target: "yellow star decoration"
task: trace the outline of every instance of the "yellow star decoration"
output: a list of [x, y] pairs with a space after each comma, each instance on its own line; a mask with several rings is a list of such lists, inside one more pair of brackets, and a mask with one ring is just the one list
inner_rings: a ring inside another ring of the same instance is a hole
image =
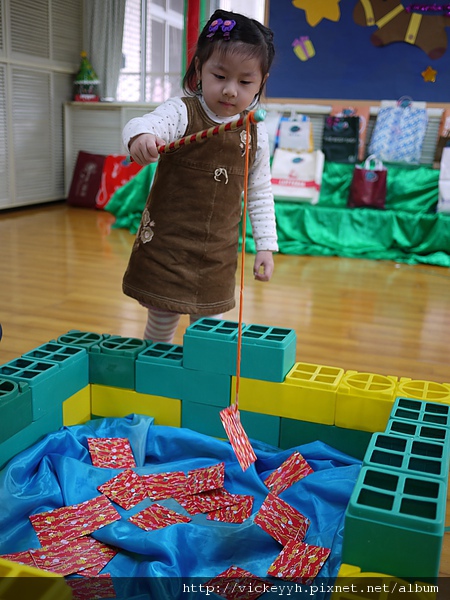
[[435, 70], [430, 66], [428, 66], [425, 70], [421, 72], [421, 74], [425, 82], [435, 82], [436, 80], [437, 71]]
[[340, 17], [340, 9], [339, 4], [340, 0], [292, 0], [293, 6], [306, 12], [306, 18], [307, 22], [311, 27], [315, 27], [322, 19], [327, 19], [333, 21], [339, 21]]

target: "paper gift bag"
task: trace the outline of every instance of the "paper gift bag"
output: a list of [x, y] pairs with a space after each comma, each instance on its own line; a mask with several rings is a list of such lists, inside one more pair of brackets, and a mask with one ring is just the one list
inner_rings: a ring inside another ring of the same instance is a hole
[[446, 146], [443, 150], [440, 162], [439, 186], [438, 197], [437, 212], [450, 213], [450, 146]]
[[374, 154], [383, 161], [410, 164], [419, 164], [428, 123], [427, 111], [424, 103], [414, 103], [408, 98], [401, 98], [393, 106], [383, 100], [377, 117], [369, 147], [369, 153]]
[[434, 168], [440, 168], [440, 163], [443, 149], [447, 146], [450, 146], [450, 109], [444, 109], [441, 118], [439, 128], [438, 135], [433, 163]]
[[358, 152], [358, 160], [360, 161], [364, 160], [365, 156], [367, 129], [370, 117], [370, 107], [366, 105], [354, 106], [333, 105], [330, 114], [332, 116], [344, 117], [353, 116], [359, 117], [359, 129]]
[[359, 117], [355, 116], [328, 116], [325, 120], [322, 142], [322, 150], [327, 161], [342, 163], [356, 163], [358, 159], [359, 141]]
[[100, 187], [104, 163], [106, 159], [105, 155], [96, 154], [80, 151], [78, 154], [69, 192], [67, 199], [69, 205], [82, 207], [95, 208], [96, 204], [96, 198]]
[[282, 113], [276, 110], [269, 109], [264, 120], [265, 125], [268, 136], [269, 142], [269, 146], [270, 156], [273, 157], [274, 152], [278, 142], [279, 134], [279, 130], [280, 122], [282, 117]]
[[440, 180], [438, 184], [439, 191], [438, 196], [437, 212], [441, 212], [443, 213], [450, 214], [450, 181], [446, 180]]
[[450, 134], [444, 136], [439, 136], [436, 146], [435, 151], [433, 167], [436, 168], [440, 168], [441, 166], [440, 164], [441, 162], [443, 151], [446, 147], [450, 147]]
[[124, 155], [108, 155], [105, 160], [99, 189], [95, 200], [96, 208], [100, 209], [104, 208], [116, 190], [123, 186], [139, 172], [142, 167], [135, 162], [130, 161], [128, 157]]
[[348, 206], [352, 208], [357, 208], [366, 207], [380, 209], [384, 209], [385, 205], [387, 186], [387, 171], [382, 162], [376, 157], [371, 154], [366, 160], [362, 166], [356, 165], [354, 170], [348, 198]]
[[450, 144], [444, 147], [442, 153], [440, 163], [440, 168], [439, 179], [440, 181], [445, 180], [450, 181]]
[[282, 117], [279, 124], [277, 147], [283, 149], [299, 151], [301, 152], [306, 151], [310, 152], [313, 151], [313, 138], [311, 122], [309, 116], [305, 115], [298, 114], [288, 117]]
[[271, 182], [274, 195], [277, 200], [302, 201], [306, 201], [314, 204], [318, 202], [322, 180], [324, 164], [324, 155], [320, 150], [312, 152], [294, 152], [278, 148], [275, 151], [272, 166], [272, 177]]

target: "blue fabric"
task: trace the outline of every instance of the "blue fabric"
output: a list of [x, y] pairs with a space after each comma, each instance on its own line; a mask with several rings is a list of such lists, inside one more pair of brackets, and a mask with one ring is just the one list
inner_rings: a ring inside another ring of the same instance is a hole
[[[345, 510], [361, 466], [361, 462], [318, 441], [283, 451], [252, 440], [252, 444], [258, 459], [246, 472], [242, 471], [229, 443], [187, 429], [155, 425], [152, 418], [140, 414], [118, 419], [109, 418], [93, 420], [83, 425], [61, 428], [14, 458], [0, 473], [0, 554], [23, 551], [41, 546], [27, 517], [32, 514], [81, 502], [99, 495], [98, 487], [122, 470], [93, 467], [88, 449], [87, 437], [127, 437], [130, 441], [137, 464], [136, 473], [143, 474], [180, 470], [184, 471], [225, 462], [225, 488], [232, 493], [251, 494], [255, 497], [253, 516], [268, 494], [263, 480], [297, 449], [304, 457], [315, 472], [281, 493], [280, 497], [310, 519], [311, 523], [305, 539], [307, 543], [332, 548], [332, 553], [319, 574], [321, 578], [334, 578], [339, 570]], [[103, 570], [113, 576], [118, 598], [129, 598], [146, 593], [151, 598], [199, 597], [194, 595], [188, 596], [182, 582], [184, 578], [205, 582], [234, 564], [264, 578], [270, 565], [281, 550], [281, 546], [250, 519], [239, 525], [206, 520], [206, 515], [193, 515], [191, 523], [174, 525], [157, 531], [145, 532], [125, 520], [153, 502], [146, 500], [128, 511], [114, 505], [123, 518], [95, 532], [92, 537], [118, 548], [119, 552]], [[187, 514], [172, 498], [159, 502], [179, 512]], [[268, 578], [277, 585], [281, 581]]]

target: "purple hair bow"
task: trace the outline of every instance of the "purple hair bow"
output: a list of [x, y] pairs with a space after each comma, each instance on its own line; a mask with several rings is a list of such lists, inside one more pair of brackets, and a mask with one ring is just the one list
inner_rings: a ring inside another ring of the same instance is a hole
[[221, 19], [216, 19], [210, 24], [207, 36], [208, 38], [212, 39], [218, 30], [221, 29], [223, 34], [223, 38], [226, 40], [230, 40], [230, 34], [231, 30], [235, 27], [237, 21], [227, 19], [225, 21]]

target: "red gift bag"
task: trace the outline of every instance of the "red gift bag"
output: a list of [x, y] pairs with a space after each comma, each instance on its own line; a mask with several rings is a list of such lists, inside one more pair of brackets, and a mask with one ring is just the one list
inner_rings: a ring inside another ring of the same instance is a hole
[[95, 208], [96, 204], [96, 199], [99, 189], [101, 181], [103, 169], [106, 157], [105, 155], [96, 154], [80, 151], [78, 154], [69, 192], [67, 199], [67, 203], [73, 206]]
[[136, 163], [131, 161], [126, 155], [108, 155], [105, 160], [103, 167], [100, 185], [95, 202], [96, 208], [100, 209], [104, 208], [116, 190], [125, 184], [140, 171], [142, 167]]
[[359, 208], [366, 207], [380, 209], [384, 209], [385, 205], [387, 186], [387, 171], [381, 160], [374, 155], [370, 155], [361, 166], [357, 165], [355, 167], [349, 193], [348, 206], [352, 208]]

